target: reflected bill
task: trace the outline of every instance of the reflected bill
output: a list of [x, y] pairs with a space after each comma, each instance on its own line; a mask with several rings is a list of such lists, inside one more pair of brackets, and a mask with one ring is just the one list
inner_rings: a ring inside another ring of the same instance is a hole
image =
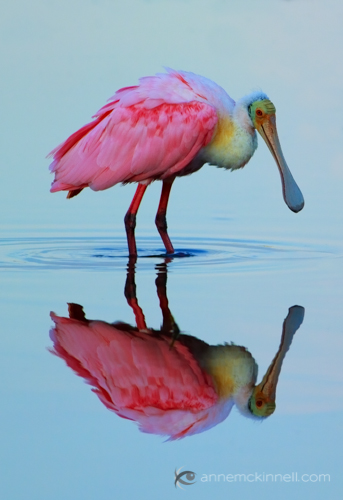
[[134, 270], [128, 272], [125, 288], [125, 296], [135, 315], [136, 326], [121, 322], [109, 323], [98, 320], [88, 320], [81, 305], [69, 304], [69, 318], [50, 313], [55, 326], [49, 333], [54, 344], [51, 352], [63, 359], [70, 368], [93, 387], [93, 391], [104, 405], [121, 417], [135, 421], [143, 432], [168, 436], [171, 441], [208, 430], [226, 419], [235, 404], [242, 415], [260, 420], [269, 417], [275, 410], [276, 388], [284, 358], [292, 342], [293, 337], [303, 321], [304, 309], [300, 306], [291, 307], [283, 324], [280, 346], [261, 382], [257, 385], [258, 365], [246, 347], [228, 343], [221, 345], [210, 345], [196, 337], [182, 334], [169, 309], [166, 291], [167, 271], [159, 272], [156, 279], [157, 291], [164, 321], [159, 331], [147, 327], [144, 315], [137, 301]]

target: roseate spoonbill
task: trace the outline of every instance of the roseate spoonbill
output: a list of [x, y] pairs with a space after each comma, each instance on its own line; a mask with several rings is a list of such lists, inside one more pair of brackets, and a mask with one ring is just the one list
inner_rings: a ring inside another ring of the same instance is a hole
[[303, 321], [304, 309], [298, 305], [291, 308], [284, 322], [280, 346], [261, 383], [255, 386], [258, 368], [252, 356], [245, 347], [229, 344], [212, 346], [195, 337], [181, 334], [170, 312], [165, 292], [165, 277], [159, 275], [156, 281], [163, 317], [162, 330], [147, 329], [143, 313], [137, 302], [134, 282], [127, 282], [126, 296], [135, 313], [137, 327], [121, 323], [110, 324], [102, 321], [87, 320], [81, 306], [76, 304], [69, 304], [69, 319], [50, 313], [55, 325], [50, 334], [55, 346], [51, 352], [64, 359], [67, 365], [90, 384], [102, 403], [121, 417], [136, 421], [143, 432], [166, 435], [172, 440], [205, 431], [226, 419], [235, 403], [242, 415], [259, 419], [269, 417], [275, 410], [276, 388], [283, 360], [295, 333]]
[[192, 73], [168, 69], [166, 73], [140, 79], [139, 85], [120, 89], [94, 116], [94, 120], [77, 131], [49, 154], [54, 157], [50, 169], [55, 175], [50, 192], [68, 190], [67, 198], [73, 198], [87, 186], [96, 191], [106, 189], [120, 183], [138, 182], [138, 187], [124, 220], [127, 234], [129, 253], [132, 257], [137, 255], [134, 232], [138, 208], [147, 187], [153, 180], [163, 180], [162, 191], [155, 222], [167, 252], [173, 254], [174, 250], [167, 232], [166, 213], [170, 191], [175, 177], [188, 175], [198, 170], [206, 163], [230, 170], [242, 168], [249, 161], [257, 147], [256, 130], [261, 134], [276, 161], [281, 177], [284, 201], [293, 212], [299, 212], [304, 206], [303, 197], [284, 159], [276, 130], [275, 107], [264, 92], [254, 92], [235, 102], [220, 86], [208, 79]]

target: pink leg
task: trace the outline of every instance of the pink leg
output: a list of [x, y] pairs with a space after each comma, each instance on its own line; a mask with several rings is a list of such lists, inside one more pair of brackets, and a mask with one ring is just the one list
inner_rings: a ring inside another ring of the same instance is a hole
[[167, 228], [166, 215], [168, 202], [171, 188], [175, 178], [170, 179], [164, 180], [163, 183], [160, 201], [158, 209], [155, 220], [156, 225], [163, 242], [166, 249], [167, 253], [171, 254], [174, 253], [174, 249], [170, 239], [167, 232]]
[[138, 211], [139, 207], [147, 186], [148, 185], [138, 184], [138, 186], [130, 206], [125, 216], [124, 220], [127, 236], [129, 255], [136, 257], [137, 253], [135, 237], [134, 231], [136, 226], [136, 215]]
[[137, 327], [139, 330], [143, 330], [147, 329], [144, 313], [138, 303], [136, 295], [135, 272], [135, 265], [129, 262], [127, 275], [124, 292], [126, 298], [129, 305], [133, 310], [135, 317]]
[[167, 335], [171, 335], [171, 341], [170, 348], [172, 348], [175, 342], [180, 334], [180, 330], [171, 313], [169, 306], [167, 295], [167, 269], [166, 267], [162, 272], [158, 272], [156, 280], [157, 295], [158, 295], [163, 318], [163, 323], [161, 327], [161, 333]]
[[164, 332], [170, 332], [174, 320], [169, 308], [169, 305], [167, 295], [167, 271], [166, 266], [163, 270], [158, 272], [157, 277], [155, 281], [156, 287], [163, 319], [163, 324], [161, 328]]

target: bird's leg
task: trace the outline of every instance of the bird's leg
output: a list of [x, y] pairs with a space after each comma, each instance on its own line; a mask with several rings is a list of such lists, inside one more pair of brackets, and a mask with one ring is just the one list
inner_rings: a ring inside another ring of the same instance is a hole
[[161, 196], [159, 205], [155, 220], [156, 225], [165, 247], [168, 254], [174, 253], [174, 249], [170, 239], [167, 232], [167, 228], [166, 215], [168, 202], [171, 188], [175, 178], [171, 178], [163, 181]]
[[144, 313], [138, 303], [136, 295], [135, 272], [135, 267], [129, 259], [127, 276], [124, 291], [125, 296], [128, 304], [133, 310], [135, 317], [137, 327], [139, 330], [143, 330], [147, 329]]
[[171, 347], [173, 346], [175, 341], [179, 336], [180, 330], [170, 310], [167, 295], [167, 269], [165, 268], [162, 272], [158, 272], [157, 277], [155, 283], [156, 283], [157, 293], [159, 299], [161, 311], [162, 311], [163, 323], [161, 328], [161, 332], [167, 335], [170, 335], [172, 339], [170, 346]]
[[167, 294], [166, 286], [167, 282], [167, 273], [164, 268], [157, 273], [157, 277], [155, 281], [159, 303], [162, 314], [163, 320], [162, 329], [165, 333], [170, 332], [173, 322], [173, 318], [169, 308]]
[[127, 237], [129, 253], [130, 256], [137, 256], [136, 242], [134, 233], [136, 224], [136, 215], [138, 211], [140, 204], [146, 189], [147, 185], [142, 184], [138, 184], [138, 186], [130, 206], [125, 216], [124, 220]]

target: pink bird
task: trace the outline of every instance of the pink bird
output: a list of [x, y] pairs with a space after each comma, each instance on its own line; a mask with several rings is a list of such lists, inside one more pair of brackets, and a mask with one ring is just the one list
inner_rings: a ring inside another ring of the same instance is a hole
[[146, 327], [144, 316], [132, 291], [135, 287], [134, 283], [127, 283], [126, 296], [135, 313], [137, 327], [118, 322], [111, 324], [101, 321], [87, 320], [81, 306], [76, 304], [69, 304], [69, 318], [60, 317], [51, 312], [51, 317], [55, 324], [50, 333], [55, 348], [51, 352], [63, 359], [76, 374], [82, 377], [93, 387], [93, 391], [104, 405], [120, 417], [136, 421], [143, 432], [169, 436], [169, 439], [178, 439], [208, 430], [226, 419], [235, 405], [244, 416], [261, 419], [270, 416], [275, 410], [276, 387], [284, 358], [291, 344], [294, 334], [303, 321], [304, 309], [298, 306], [291, 307], [284, 323], [280, 347], [260, 384], [256, 385], [258, 365], [245, 347], [229, 344], [212, 346], [193, 336], [181, 335], [169, 310], [162, 275], [156, 279], [163, 317], [163, 327], [157, 331]]
[[249, 161], [257, 147], [256, 130], [261, 134], [276, 161], [281, 177], [284, 200], [290, 209], [296, 213], [304, 207], [303, 197], [284, 159], [276, 130], [275, 107], [264, 92], [253, 92], [236, 102], [219, 86], [210, 80], [192, 73], [167, 69], [167, 73], [140, 79], [139, 85], [120, 89], [94, 116], [94, 120], [77, 131], [49, 154], [54, 157], [50, 169], [55, 175], [50, 192], [68, 190], [67, 198], [73, 198], [87, 186], [96, 191], [107, 189], [119, 183], [138, 182], [136, 193], [124, 218], [130, 256], [137, 256], [135, 237], [136, 215], [147, 186], [154, 180], [163, 181], [161, 196], [155, 222], [168, 254], [172, 254], [174, 249], [167, 232], [166, 213], [170, 191], [175, 177], [192, 174], [207, 163], [230, 170], [242, 168]]

